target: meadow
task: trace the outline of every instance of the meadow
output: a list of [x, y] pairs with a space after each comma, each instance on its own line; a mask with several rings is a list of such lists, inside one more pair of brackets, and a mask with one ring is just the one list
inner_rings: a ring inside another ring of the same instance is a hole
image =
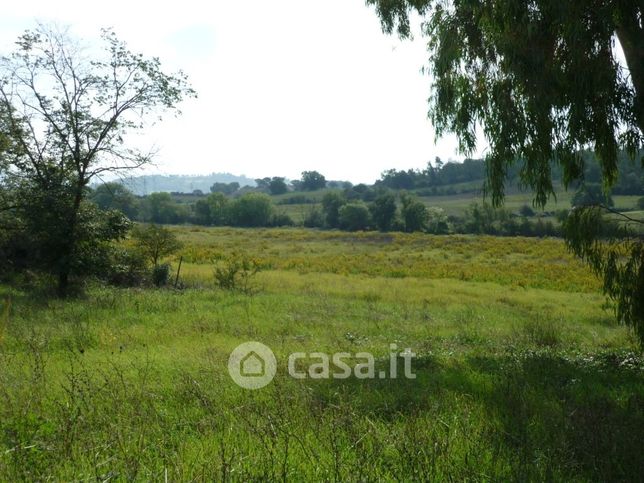
[[[566, 251], [562, 240], [388, 233], [350, 233], [296, 229], [253, 229], [172, 227], [185, 246], [170, 261], [175, 271], [182, 258], [179, 288], [125, 289], [90, 283], [82, 296], [63, 302], [30, 289], [0, 285], [0, 481], [127, 481], [435, 481], [456, 480], [485, 481], [639, 481], [644, 473], [644, 358], [631, 332], [616, 323], [611, 306], [602, 295], [600, 281]], [[334, 380], [292, 379], [286, 369], [288, 355], [294, 352], [371, 352], [379, 369], [388, 366], [391, 343], [418, 354], [411, 364], [417, 379]], [[237, 387], [226, 371], [229, 354], [239, 343], [258, 340], [272, 348], [278, 360], [278, 374], [270, 385], [254, 392]], [[214, 267], [235, 253], [254, 259], [262, 268], [246, 292], [223, 290], [214, 285]]]

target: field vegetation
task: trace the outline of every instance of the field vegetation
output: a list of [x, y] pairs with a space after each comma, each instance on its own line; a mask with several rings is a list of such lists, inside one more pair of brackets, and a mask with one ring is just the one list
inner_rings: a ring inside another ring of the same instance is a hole
[[[611, 308], [599, 292], [599, 281], [555, 239], [539, 239], [338, 232], [296, 229], [173, 228], [183, 248], [167, 259], [175, 272], [183, 256], [180, 288], [123, 289], [90, 282], [84, 297], [60, 301], [24, 288], [27, 280], [0, 287], [0, 360], [0, 480], [204, 480], [239, 481], [312, 479], [333, 481], [396, 480], [637, 480], [644, 470], [641, 453], [644, 430], [644, 363], [633, 334], [615, 322]], [[387, 367], [390, 343], [415, 351], [414, 380], [294, 380], [286, 374], [286, 359], [291, 352], [373, 352], [379, 367]], [[227, 358], [234, 347], [252, 339], [271, 346], [278, 359], [278, 375], [269, 387], [252, 392], [237, 387], [227, 374]], [[253, 290], [239, 290], [217, 283], [216, 272], [229, 263], [232, 254], [260, 270], [247, 281]]]

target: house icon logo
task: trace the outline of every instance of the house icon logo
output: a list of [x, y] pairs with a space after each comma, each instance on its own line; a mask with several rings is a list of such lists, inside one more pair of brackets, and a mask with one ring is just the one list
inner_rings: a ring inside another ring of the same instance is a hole
[[262, 388], [269, 384], [275, 376], [277, 365], [275, 356], [271, 349], [262, 343], [256, 342], [247, 342], [236, 347], [229, 357], [228, 366], [229, 373], [232, 379], [241, 387], [254, 390]]
[[240, 362], [240, 372], [243, 377], [263, 377], [265, 374], [265, 361], [254, 351], [250, 351]]

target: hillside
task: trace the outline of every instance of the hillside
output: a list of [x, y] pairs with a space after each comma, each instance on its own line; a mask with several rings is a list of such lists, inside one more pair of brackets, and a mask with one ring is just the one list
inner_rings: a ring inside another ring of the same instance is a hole
[[255, 181], [243, 175], [238, 176], [228, 173], [213, 173], [208, 175], [148, 175], [126, 178], [122, 183], [135, 194], [141, 196], [156, 192], [168, 192], [191, 193], [196, 190], [200, 190], [207, 194], [210, 190], [210, 187], [215, 183], [230, 183], [237, 182], [241, 186], [255, 186]]

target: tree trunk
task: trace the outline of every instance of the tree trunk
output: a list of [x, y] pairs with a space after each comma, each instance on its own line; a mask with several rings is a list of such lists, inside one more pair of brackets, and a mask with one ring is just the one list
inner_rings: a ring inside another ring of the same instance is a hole
[[635, 90], [636, 96], [634, 109], [640, 130], [644, 133], [644, 30], [640, 24], [638, 17], [644, 15], [644, 6], [637, 7], [633, 6], [627, 12], [625, 8], [621, 13], [621, 18], [616, 33], [625, 55], [626, 61], [631, 75], [631, 79]]
[[75, 195], [71, 211], [69, 215], [68, 235], [63, 249], [61, 255], [62, 262], [59, 269], [58, 278], [58, 296], [64, 298], [68, 296], [69, 281], [72, 270], [72, 259], [77, 241], [76, 230], [80, 208], [83, 198], [84, 181], [81, 176]]

